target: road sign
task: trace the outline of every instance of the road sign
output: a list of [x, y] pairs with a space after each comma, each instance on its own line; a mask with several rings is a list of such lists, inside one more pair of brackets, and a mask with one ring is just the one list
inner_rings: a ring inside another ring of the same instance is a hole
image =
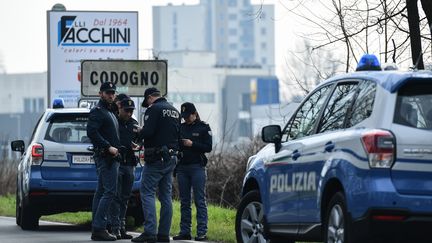
[[82, 96], [89, 97], [99, 96], [99, 90], [101, 83], [110, 81], [117, 85], [117, 93], [125, 93], [132, 97], [142, 97], [146, 88], [155, 87], [160, 90], [162, 95], [167, 95], [167, 64], [166, 60], [83, 60], [81, 63], [81, 90]]

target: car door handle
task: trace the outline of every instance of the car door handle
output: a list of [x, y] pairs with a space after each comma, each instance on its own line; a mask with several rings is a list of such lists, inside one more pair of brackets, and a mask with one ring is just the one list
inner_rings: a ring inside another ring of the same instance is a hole
[[330, 141], [326, 143], [325, 146], [325, 151], [328, 152], [332, 152], [335, 147], [335, 144], [331, 141]]
[[301, 155], [299, 151], [297, 150], [293, 151], [293, 152], [291, 156], [293, 160], [297, 160]]

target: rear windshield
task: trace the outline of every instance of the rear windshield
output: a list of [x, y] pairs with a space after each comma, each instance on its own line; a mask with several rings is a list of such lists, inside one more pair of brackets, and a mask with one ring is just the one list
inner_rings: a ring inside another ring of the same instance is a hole
[[418, 83], [408, 83], [403, 87], [399, 90], [398, 95], [395, 112], [394, 119], [394, 123], [406, 126], [423, 129], [432, 129], [432, 80], [426, 83], [424, 82]]
[[63, 114], [60, 116], [55, 116], [50, 119], [50, 123], [48, 127], [47, 131], [45, 135], [45, 139], [51, 141], [61, 143], [91, 143], [87, 135], [86, 129], [88, 118], [88, 114]]

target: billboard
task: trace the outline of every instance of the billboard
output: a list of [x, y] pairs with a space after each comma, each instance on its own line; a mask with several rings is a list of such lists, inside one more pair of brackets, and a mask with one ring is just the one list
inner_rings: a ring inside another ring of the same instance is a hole
[[81, 95], [81, 60], [88, 59], [106, 60], [109, 59], [119, 60], [126, 59], [138, 59], [138, 12], [72, 11], [47, 11], [48, 37], [48, 105], [51, 106], [51, 101], [55, 98], [63, 98], [65, 102], [65, 107], [77, 107], [78, 101]]
[[82, 96], [89, 97], [94, 96], [92, 97], [98, 96], [100, 85], [104, 82], [112, 82], [116, 85], [118, 93], [124, 93], [134, 97], [142, 97], [146, 88], [154, 87], [161, 91], [162, 95], [166, 95], [167, 91], [167, 62], [164, 60], [83, 60], [81, 66], [81, 76], [82, 78], [81, 87]]

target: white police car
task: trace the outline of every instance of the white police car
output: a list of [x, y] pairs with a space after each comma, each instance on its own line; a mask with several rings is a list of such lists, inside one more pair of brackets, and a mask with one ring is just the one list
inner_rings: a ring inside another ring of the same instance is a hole
[[[337, 76], [322, 83], [307, 96], [282, 130], [279, 126], [272, 125], [262, 128], [262, 139], [269, 144], [249, 159], [243, 185], [242, 200], [238, 208], [236, 219], [236, 236], [238, 242], [292, 242], [296, 241], [353, 242], [401, 242], [432, 242], [432, 146], [432, 72], [425, 71], [400, 72], [396, 71], [360, 71]], [[377, 59], [366, 55], [360, 62], [358, 70], [380, 70]]]
[[[18, 167], [16, 201], [16, 223], [24, 229], [37, 229], [39, 216], [65, 212], [86, 211], [91, 210], [92, 199], [97, 183], [96, 171], [92, 153], [89, 149], [92, 144], [87, 136], [86, 128], [90, 109], [82, 108], [64, 108], [58, 100], [53, 105], [54, 109], [47, 109], [36, 124], [30, 140], [30, 144], [26, 149], [23, 140], [16, 140], [11, 143], [12, 150], [21, 152], [22, 156]], [[135, 224], [140, 225], [143, 221], [139, 192], [141, 172], [141, 166], [138, 164], [135, 174], [135, 181], [133, 187], [133, 193], [128, 210], [128, 215], [135, 217]]]

